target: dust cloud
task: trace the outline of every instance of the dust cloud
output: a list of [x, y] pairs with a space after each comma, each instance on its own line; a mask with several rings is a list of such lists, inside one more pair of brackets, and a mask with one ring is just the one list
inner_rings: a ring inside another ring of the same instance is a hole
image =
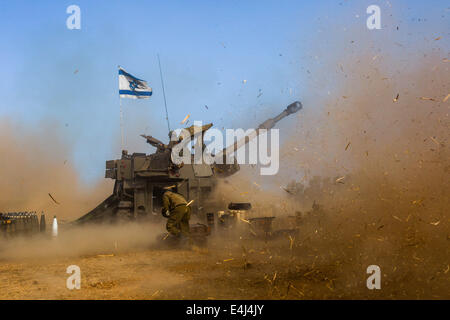
[[[48, 219], [55, 215], [62, 220], [71, 220], [82, 215], [93, 208], [111, 193], [112, 187], [111, 183], [103, 179], [92, 185], [87, 185], [80, 181], [79, 174], [73, 166], [71, 146], [63, 141], [60, 130], [49, 122], [43, 122], [37, 127], [32, 128], [4, 117], [0, 119], [0, 152], [2, 156], [0, 162], [0, 191], [2, 195], [0, 199], [0, 212], [27, 211], [45, 212]], [[56, 203], [50, 198], [49, 192], [58, 203]]]
[[[259, 216], [275, 215], [281, 218], [296, 215], [301, 218], [295, 247], [299, 258], [319, 274], [331, 266], [333, 277], [328, 275], [330, 290], [344, 284], [354, 290], [364, 280], [362, 276], [367, 266], [374, 264], [381, 267], [384, 283], [391, 288], [379, 297], [447, 297], [450, 249], [449, 244], [450, 173], [449, 62], [440, 53], [432, 50], [408, 61], [410, 68], [397, 69], [398, 60], [380, 52], [369, 56], [362, 50], [339, 59], [325, 61], [324, 70], [333, 70], [334, 90], [326, 92], [311, 105], [307, 105], [299, 114], [294, 128], [281, 128], [290, 131], [291, 136], [285, 140], [280, 151], [280, 172], [278, 176], [260, 178], [251, 169], [246, 171], [244, 176], [228, 178], [218, 193], [224, 198], [236, 198], [256, 204]], [[320, 206], [312, 211], [314, 202]], [[361, 293], [368, 289], [360, 287]]]
[[148, 249], [157, 241], [157, 236], [164, 231], [164, 225], [158, 225], [154, 223], [124, 223], [113, 225], [99, 225], [77, 226], [67, 224], [60, 226], [58, 235], [55, 239], [48, 233], [34, 236], [33, 238], [22, 236], [0, 243], [0, 259], [5, 261], [47, 259], [75, 257], [98, 255], [103, 256], [110, 256], [133, 250]]
[[431, 53], [421, 58], [410, 70], [394, 75], [395, 61], [374, 56], [359, 57], [358, 63], [342, 62], [341, 67], [346, 76], [337, 94], [325, 101], [324, 108], [315, 114], [306, 115], [298, 132], [297, 140], [285, 144], [284, 157], [292, 170], [304, 170], [304, 181], [292, 182], [290, 186], [295, 194], [289, 198], [299, 203], [299, 207], [310, 207], [314, 200], [323, 206], [320, 224], [310, 225], [310, 234], [321, 234], [314, 246], [322, 253], [323, 263], [342, 259], [350, 262], [344, 267], [347, 278], [351, 278], [357, 264], [361, 268], [373, 264], [379, 265], [385, 272], [386, 282], [394, 284], [391, 294], [398, 294], [403, 291], [416, 292], [417, 296], [427, 291], [430, 296], [440, 296], [448, 285], [449, 252], [450, 164], [450, 152], [448, 148], [450, 133], [449, 102], [446, 98], [450, 91], [448, 77], [448, 64], [439, 55]]

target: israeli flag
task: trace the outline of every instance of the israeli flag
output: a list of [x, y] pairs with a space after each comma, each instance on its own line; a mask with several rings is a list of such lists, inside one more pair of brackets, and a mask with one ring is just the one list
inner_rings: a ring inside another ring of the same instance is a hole
[[121, 98], [144, 99], [150, 98], [152, 94], [152, 88], [150, 88], [145, 80], [138, 79], [124, 70], [123, 68], [119, 67], [119, 94]]

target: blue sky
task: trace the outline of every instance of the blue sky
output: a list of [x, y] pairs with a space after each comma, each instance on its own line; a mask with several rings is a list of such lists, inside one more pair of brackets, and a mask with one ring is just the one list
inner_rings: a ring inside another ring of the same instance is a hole
[[[123, 100], [126, 146], [130, 152], [151, 151], [139, 134], [147, 133], [166, 141], [167, 135], [164, 107], [157, 57], [159, 53], [163, 70], [171, 127], [179, 127], [181, 120], [189, 113], [193, 119], [214, 123], [216, 127], [246, 127], [255, 126], [270, 116], [277, 113], [294, 100], [301, 100], [307, 107], [324, 88], [311, 87], [310, 79], [316, 57], [337, 54], [323, 49], [323, 45], [332, 43], [339, 28], [365, 34], [378, 43], [400, 39], [414, 51], [418, 39], [442, 36], [447, 57], [449, 45], [449, 5], [447, 1], [241, 1], [4, 1], [0, 5], [0, 29], [2, 33], [1, 57], [2, 65], [0, 115], [31, 126], [38, 126], [43, 121], [49, 121], [61, 129], [61, 140], [73, 146], [71, 155], [77, 169], [86, 181], [103, 178], [105, 160], [118, 158], [120, 153], [119, 104], [118, 91], [117, 64], [123, 66], [127, 71], [148, 82], [153, 88], [152, 99], [139, 101]], [[374, 34], [365, 27], [366, 7], [375, 3], [381, 7], [383, 29]], [[66, 25], [66, 7], [76, 3], [81, 9], [81, 30], [67, 30]], [[395, 25], [401, 25], [399, 32], [394, 36]]]

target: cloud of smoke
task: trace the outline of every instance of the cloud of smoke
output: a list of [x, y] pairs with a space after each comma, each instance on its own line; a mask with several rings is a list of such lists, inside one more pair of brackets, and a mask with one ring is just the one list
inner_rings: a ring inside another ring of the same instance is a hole
[[[17, 211], [43, 211], [49, 216], [57, 215], [60, 219], [69, 220], [82, 215], [94, 207], [111, 193], [112, 187], [110, 182], [103, 180], [94, 185], [85, 185], [80, 182], [79, 175], [73, 165], [71, 147], [63, 141], [61, 131], [49, 122], [43, 123], [35, 128], [31, 128], [3, 117], [0, 121], [0, 152], [2, 156], [0, 162], [0, 192], [2, 196], [0, 200], [0, 212]], [[49, 193], [59, 203], [58, 205], [50, 198]]]
[[1, 244], [0, 247], [0, 255], [1, 259], [9, 260], [16, 259], [43, 259], [59, 257], [77, 257], [85, 255], [109, 255], [126, 252], [130, 250], [148, 249], [154, 244], [157, 238], [164, 230], [164, 226], [155, 224], [145, 223], [123, 223], [119, 225], [88, 225], [81, 227], [72, 226], [67, 224], [60, 227], [59, 233], [57, 238], [52, 238], [50, 233], [37, 235], [30, 242], [30, 238], [22, 237], [15, 238]]
[[[275, 210], [259, 211], [261, 216], [273, 215], [274, 211], [280, 216], [293, 215], [297, 210], [302, 212], [303, 222], [300, 226], [298, 245], [314, 257], [314, 266], [336, 265], [341, 283], [351, 287], [360, 287], [361, 295], [368, 289], [360, 285], [367, 265], [378, 264], [385, 273], [384, 285], [389, 284], [390, 288], [380, 296], [390, 295], [412, 297], [414, 292], [419, 296], [441, 296], [446, 293], [449, 249], [450, 167], [449, 69], [450, 64], [439, 48], [422, 49], [418, 52], [405, 47], [401, 56], [393, 53], [399, 50], [382, 46], [375, 50], [373, 42], [352, 33], [352, 43], [346, 39], [335, 39], [337, 56], [321, 56], [320, 65], [311, 66], [313, 86], [321, 83], [322, 90], [314, 100], [306, 96], [303, 110], [299, 113], [294, 127], [281, 127], [280, 132], [283, 142], [280, 152], [280, 172], [278, 176], [261, 178], [250, 167], [243, 170], [244, 175], [230, 177], [218, 193], [223, 197], [246, 200], [266, 209], [275, 206]], [[315, 200], [322, 208], [312, 215], [311, 207]], [[358, 43], [349, 50], [344, 50], [348, 44]], [[263, 187], [255, 188], [254, 181]]]

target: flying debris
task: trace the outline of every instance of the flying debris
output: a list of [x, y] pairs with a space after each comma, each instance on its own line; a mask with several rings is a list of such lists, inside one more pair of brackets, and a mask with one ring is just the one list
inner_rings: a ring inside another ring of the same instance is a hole
[[59, 205], [60, 203], [54, 199], [54, 197], [49, 193], [48, 192], [49, 197], [57, 204]]
[[351, 143], [350, 141], [346, 146], [345, 149], [345, 151], [348, 149]]
[[345, 183], [341, 181], [346, 177], [343, 176], [335, 180], [336, 183]]
[[181, 122], [180, 124], [183, 124], [189, 119], [190, 115], [189, 113]]
[[419, 98], [422, 100], [435, 101], [437, 101], [433, 98], [423, 97]]
[[399, 94], [397, 94], [397, 95], [393, 100], [393, 102], [397, 102], [399, 98]]

